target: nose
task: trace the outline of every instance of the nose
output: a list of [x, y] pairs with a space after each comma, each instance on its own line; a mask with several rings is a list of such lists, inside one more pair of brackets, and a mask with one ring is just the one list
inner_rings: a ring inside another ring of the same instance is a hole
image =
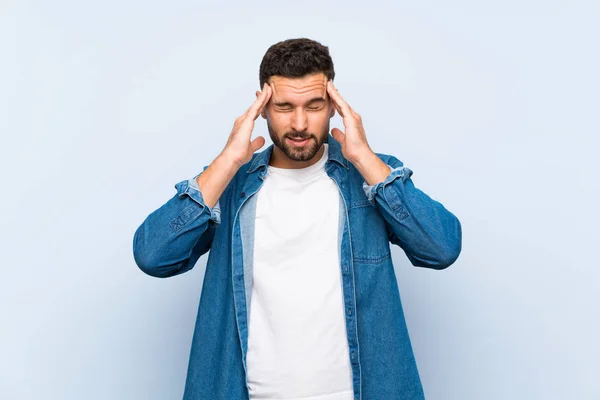
[[303, 132], [307, 130], [308, 126], [308, 119], [307, 114], [303, 109], [299, 107], [294, 111], [292, 119], [292, 124], [291, 128], [296, 131], [299, 132]]

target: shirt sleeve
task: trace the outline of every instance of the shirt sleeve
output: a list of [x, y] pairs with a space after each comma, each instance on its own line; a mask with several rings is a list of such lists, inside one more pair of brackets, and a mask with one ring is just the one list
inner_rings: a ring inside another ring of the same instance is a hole
[[192, 178], [187, 180], [187, 186], [181, 190], [180, 197], [184, 193], [188, 195], [191, 199], [195, 201], [207, 209], [210, 213], [210, 219], [215, 222], [219, 224], [221, 221], [220, 215], [221, 216], [220, 204], [218, 200], [214, 207], [210, 208], [204, 201], [202, 194], [198, 185], [196, 179], [200, 174], [198, 174]]
[[402, 248], [411, 262], [415, 266], [437, 269], [443, 269], [453, 264], [460, 254], [462, 245], [462, 231], [460, 222], [456, 216], [444, 207], [444, 205], [416, 187], [411, 178], [414, 172], [394, 156], [384, 155], [379, 155], [383, 162], [390, 167], [390, 173], [383, 181], [371, 186], [362, 184], [368, 201], [375, 205], [385, 221], [390, 242]]
[[390, 183], [399, 178], [404, 181], [412, 176], [413, 173], [414, 172], [407, 167], [403, 166], [396, 168], [394, 168], [388, 164], [389, 169], [390, 167], [390, 172], [387, 177], [383, 181], [373, 185], [369, 185], [363, 180], [363, 189], [367, 197], [370, 202], [374, 202], [374, 198], [377, 191], [381, 188], [386, 186]]

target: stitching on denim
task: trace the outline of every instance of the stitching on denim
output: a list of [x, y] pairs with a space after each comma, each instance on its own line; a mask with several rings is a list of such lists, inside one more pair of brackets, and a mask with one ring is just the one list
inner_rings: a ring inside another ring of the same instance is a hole
[[368, 200], [366, 200], [364, 201], [358, 202], [351, 205], [347, 208], [350, 210], [357, 208], [374, 207], [375, 207], [375, 204], [372, 202]]
[[400, 198], [400, 196], [396, 193], [393, 187], [383, 191], [382, 189], [383, 196], [385, 200], [390, 206], [391, 209], [399, 220], [402, 220], [408, 217], [409, 215], [408, 211]]
[[[191, 217], [195, 208], [199, 206], [195, 203], [188, 206], [182, 210], [178, 216], [169, 223], [169, 226], [176, 232], [180, 231], [184, 227], [190, 223], [194, 218]], [[199, 215], [202, 213], [203, 209], [201, 209]]]
[[390, 258], [391, 258], [391, 252], [389, 252], [385, 254], [386, 255], [375, 257], [354, 257], [354, 261], [361, 263], [368, 264], [376, 264], [384, 261]]

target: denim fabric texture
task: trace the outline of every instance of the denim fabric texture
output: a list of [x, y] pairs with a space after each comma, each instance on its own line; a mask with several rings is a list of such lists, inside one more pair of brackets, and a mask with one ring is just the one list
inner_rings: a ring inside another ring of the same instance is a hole
[[[329, 157], [325, 165], [326, 173], [339, 187], [340, 201], [339, 240], [340, 270], [349, 354], [352, 370], [354, 396], [356, 400], [425, 399], [406, 324], [390, 251], [390, 244], [400, 246], [413, 266], [435, 269], [443, 269], [453, 264], [461, 252], [462, 238], [461, 224], [456, 216], [415, 186], [411, 178], [413, 172], [394, 156], [377, 153], [378, 157], [390, 167], [390, 173], [383, 182], [369, 186], [355, 167], [342, 156], [340, 144], [328, 134]], [[142, 271], [154, 277], [171, 277], [192, 269], [200, 257], [209, 252], [192, 343], [183, 400], [249, 400], [246, 378], [246, 357], [248, 341], [248, 317], [251, 303], [254, 221], [257, 193], [264, 182], [273, 144], [240, 168], [213, 208], [206, 205], [194, 178], [175, 183], [176, 193], [166, 203], [150, 214], [136, 230], [133, 240], [134, 261]]]

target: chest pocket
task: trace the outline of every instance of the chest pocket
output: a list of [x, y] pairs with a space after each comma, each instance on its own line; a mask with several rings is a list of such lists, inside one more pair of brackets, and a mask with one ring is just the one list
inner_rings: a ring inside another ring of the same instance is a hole
[[354, 261], [361, 263], [372, 264], [376, 264], [385, 261], [391, 256], [388, 235], [385, 221], [379, 212], [376, 206], [365, 199], [365, 200], [351, 205], [348, 210], [353, 254]]

